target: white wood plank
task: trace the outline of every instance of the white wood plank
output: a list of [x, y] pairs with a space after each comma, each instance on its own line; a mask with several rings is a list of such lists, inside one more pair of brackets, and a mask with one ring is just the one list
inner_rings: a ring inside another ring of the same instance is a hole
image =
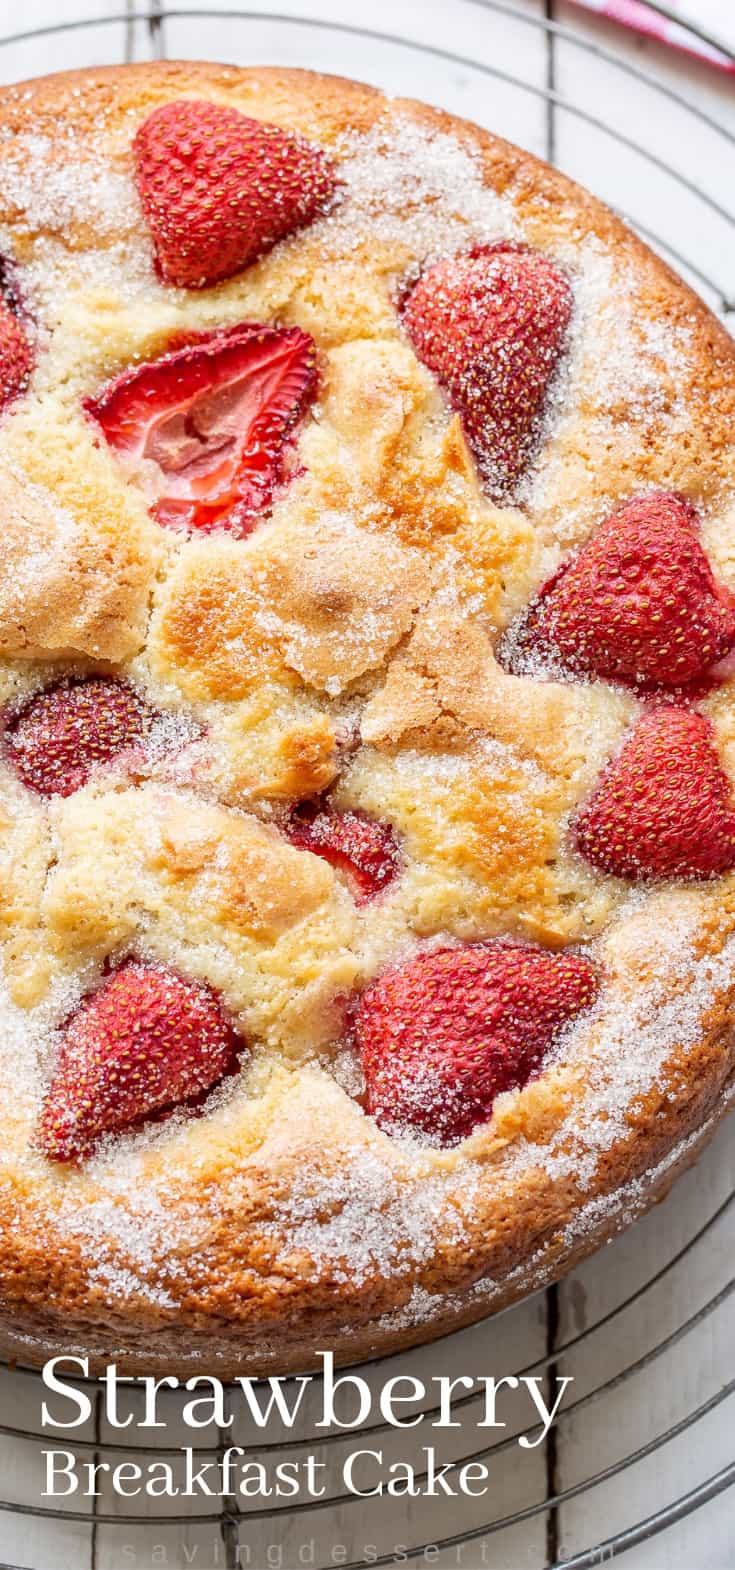
[[92, 1527], [72, 1522], [49, 1522], [25, 1516], [4, 1514], [0, 1528], [4, 1561], [21, 1570], [44, 1570], [50, 1566], [55, 1570], [86, 1570], [91, 1563]]
[[529, 1523], [526, 1522], [497, 1534], [476, 1539], [458, 1546], [433, 1552], [434, 1545], [429, 1544], [424, 1554], [406, 1561], [404, 1570], [426, 1570], [427, 1565], [433, 1570], [539, 1570], [548, 1563], [545, 1551], [545, 1528], [539, 1527], [536, 1542], [529, 1534]]
[[104, 63], [118, 63], [124, 59], [126, 31], [125, 24], [105, 21], [126, 11], [126, 0], [26, 0], [22, 7], [4, 4], [0, 13], [0, 40], [22, 33], [83, 19], [92, 24], [78, 29], [63, 31], [0, 46], [0, 84], [65, 69]]
[[[94, 1570], [146, 1570], [158, 1566], [191, 1566], [193, 1570], [219, 1570], [227, 1564], [220, 1523], [198, 1522], [198, 1515], [220, 1513], [220, 1500], [203, 1497], [189, 1499], [136, 1497], [128, 1500], [115, 1491], [110, 1474], [101, 1479], [96, 1514], [118, 1517], [115, 1523], [97, 1522], [95, 1534]], [[119, 1390], [118, 1421], [134, 1420], [132, 1426], [117, 1430], [111, 1425], [103, 1405], [99, 1433], [99, 1457], [113, 1466], [130, 1460], [144, 1467], [156, 1458], [170, 1463], [175, 1484], [183, 1484], [185, 1467], [179, 1450], [189, 1444], [202, 1451], [197, 1464], [211, 1458], [203, 1452], [217, 1446], [220, 1436], [215, 1424], [194, 1431], [182, 1421], [182, 1392], [162, 1389], [156, 1400], [157, 1411], [164, 1428], [142, 1428], [145, 1417], [145, 1396], [138, 1387], [126, 1386]], [[132, 1515], [150, 1517], [148, 1525], [130, 1524]], [[177, 1515], [189, 1516], [185, 1525], [167, 1519]], [[119, 1447], [134, 1446], [134, 1454]]]
[[[621, 72], [601, 58], [559, 38], [554, 49], [556, 89], [561, 97], [610, 126], [613, 132], [638, 143], [688, 179], [694, 192], [648, 161], [643, 153], [624, 147], [616, 135], [609, 135], [564, 110], [556, 115], [556, 150], [560, 167], [684, 255], [713, 280], [724, 294], [731, 295], [735, 284], [735, 225], [709, 209], [702, 195], [709, 196], [735, 214], [735, 201], [723, 175], [733, 158], [733, 147], [725, 138], [667, 96]], [[593, 45], [614, 50], [618, 58], [653, 75], [660, 84], [703, 108], [730, 132], [735, 131], [735, 94], [730, 83], [705, 67], [689, 67], [674, 53], [636, 39], [622, 29], [581, 15], [576, 7], [561, 3], [555, 6], [556, 19]], [[703, 288], [694, 275], [689, 276], [696, 287]]]
[[[60, 1425], [77, 1416], [73, 1403], [53, 1394], [44, 1386], [40, 1374], [29, 1370], [11, 1369], [4, 1366], [0, 1369], [0, 1420], [4, 1426], [23, 1431], [29, 1437], [24, 1441], [0, 1433], [0, 1470], [4, 1498], [38, 1505], [43, 1484], [42, 1450], [46, 1448], [71, 1448], [72, 1439], [93, 1440], [95, 1431], [94, 1415], [87, 1421], [72, 1429]], [[59, 1376], [67, 1385], [76, 1389], [94, 1405], [95, 1389], [93, 1384], [75, 1383], [67, 1369], [59, 1369]], [[50, 1419], [60, 1418], [59, 1427], [52, 1420], [44, 1425], [42, 1411], [44, 1401], [48, 1407]]]
[[[226, 1570], [233, 1562], [227, 1555], [219, 1526], [198, 1524], [193, 1520], [185, 1526], [161, 1525], [145, 1528], [123, 1524], [114, 1527], [99, 1525], [96, 1532], [94, 1570]], [[247, 1561], [242, 1560], [242, 1570], [247, 1570]], [[35, 1570], [46, 1570], [45, 1564]]]
[[[0, 1558], [15, 1564], [36, 1567], [51, 1563], [60, 1570], [84, 1570], [91, 1565], [92, 1533], [90, 1503], [73, 1499], [43, 1499], [46, 1465], [43, 1453], [47, 1448], [72, 1449], [68, 1433], [92, 1439], [94, 1431], [93, 1420], [74, 1431], [43, 1427], [41, 1405], [44, 1398], [51, 1399], [38, 1374], [4, 1367], [0, 1371], [0, 1420], [3, 1425], [26, 1432], [30, 1436], [24, 1440], [13, 1435], [0, 1434], [0, 1492], [4, 1501], [19, 1508], [15, 1511], [3, 1511], [0, 1517]], [[91, 1523], [63, 1522], [28, 1515], [24, 1510], [27, 1506], [45, 1509], [72, 1510], [88, 1515]], [[52, 1407], [52, 1412], [67, 1419], [71, 1414], [68, 1406], [62, 1402]]]
[[731, 1570], [735, 1560], [735, 1514], [731, 1492], [726, 1492], [717, 1499], [663, 1533], [656, 1539], [631, 1550], [625, 1557], [625, 1570], [696, 1570]]
[[[545, 115], [542, 103], [530, 94], [508, 85], [500, 76], [487, 76], [471, 64], [457, 64], [425, 51], [431, 46], [508, 73], [533, 86], [541, 86], [546, 66], [546, 48], [542, 31], [459, 0], [449, 8], [443, 0], [374, 0], [368, 9], [338, 0], [320, 0], [320, 4], [293, 3], [284, 7], [261, 2], [262, 20], [175, 19], [165, 24], [167, 52], [170, 56], [226, 59], [238, 63], [269, 63], [309, 66], [375, 83], [393, 94], [421, 98], [488, 126], [539, 153], [545, 147]], [[395, 39], [415, 40], [421, 49], [342, 32], [338, 24], [387, 33]], [[299, 24], [299, 18], [317, 17], [334, 25], [316, 28]], [[544, 10], [540, 0], [528, 0], [527, 14], [539, 18]], [[285, 23], [267, 14], [285, 9], [294, 19]], [[194, 9], [197, 0], [184, 0], [184, 7]], [[234, 10], [237, 0], [225, 0]]]
[[[640, 1371], [560, 1423], [557, 1430], [558, 1475], [561, 1488], [570, 1488], [655, 1439], [715, 1395], [732, 1375], [732, 1347], [735, 1328], [735, 1295], [731, 1295], [706, 1319]], [[735, 1123], [728, 1121], [696, 1168], [682, 1178], [668, 1199], [609, 1248], [590, 1261], [560, 1286], [560, 1340], [564, 1342], [614, 1309], [672, 1259], [717, 1210], [735, 1185]], [[575, 1401], [653, 1350], [723, 1289], [732, 1277], [735, 1207], [731, 1207], [665, 1276], [602, 1329], [560, 1360], [564, 1372], [575, 1375]], [[564, 1504], [560, 1511], [561, 1545], [567, 1556], [599, 1542], [661, 1508], [732, 1460], [731, 1436], [735, 1403], [731, 1398], [690, 1429], [614, 1479]], [[692, 1548], [703, 1528], [696, 1517], [684, 1528], [630, 1553], [630, 1563], [644, 1570], [691, 1564]]]
[[[407, 1547], [436, 1541], [524, 1507], [546, 1497], [545, 1459], [539, 1450], [524, 1452], [514, 1446], [487, 1457], [492, 1469], [490, 1492], [481, 1499], [359, 1499], [300, 1515], [296, 1507], [283, 1511], [275, 1523], [254, 1520], [241, 1526], [240, 1537], [254, 1564], [265, 1563], [276, 1541], [287, 1565], [299, 1563], [299, 1554], [313, 1551], [316, 1564], [327, 1563], [337, 1544], [350, 1562], [368, 1553], [404, 1552]], [[395, 1374], [412, 1375], [427, 1384], [438, 1375], [505, 1373], [522, 1368], [543, 1355], [546, 1342], [545, 1307], [541, 1297], [511, 1313], [435, 1344], [356, 1370], [375, 1392]], [[315, 1384], [301, 1413], [302, 1422], [293, 1431], [326, 1467], [323, 1477], [329, 1496], [345, 1492], [341, 1469], [348, 1452], [364, 1447], [381, 1450], [383, 1469], [400, 1458], [423, 1470], [422, 1448], [433, 1444], [441, 1462], [463, 1458], [506, 1436], [477, 1428], [482, 1409], [474, 1402], [456, 1413], [462, 1428], [442, 1433], [428, 1423], [398, 1431], [387, 1427], [363, 1440], [356, 1432], [326, 1446], [315, 1445], [313, 1421], [321, 1402], [320, 1388]], [[511, 1563], [538, 1568], [545, 1560], [545, 1522], [542, 1516], [510, 1532], [497, 1533], [477, 1548], [478, 1562], [499, 1569]], [[233, 1431], [233, 1442], [251, 1446], [257, 1455], [259, 1430], [243, 1411]], [[531, 1409], [513, 1397], [498, 1403], [498, 1419], [508, 1423], [508, 1433]], [[269, 1428], [269, 1440], [279, 1431]]]

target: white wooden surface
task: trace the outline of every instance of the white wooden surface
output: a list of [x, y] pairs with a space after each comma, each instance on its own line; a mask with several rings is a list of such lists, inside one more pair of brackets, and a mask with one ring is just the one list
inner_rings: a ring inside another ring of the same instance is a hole
[[[582, 1404], [557, 1424], [555, 1450], [500, 1448], [493, 1459], [492, 1495], [483, 1501], [356, 1502], [305, 1514], [284, 1510], [274, 1523], [254, 1517], [237, 1532], [200, 1519], [210, 1506], [191, 1503], [188, 1523], [129, 1524], [125, 1504], [108, 1488], [83, 1520], [54, 1522], [16, 1512], [0, 1514], [0, 1561], [37, 1570], [114, 1570], [161, 1565], [216, 1570], [239, 1564], [261, 1570], [346, 1562], [458, 1534], [576, 1486], [663, 1435], [734, 1377], [735, 1294], [677, 1339], [677, 1333], [733, 1276], [735, 1214], [728, 1212], [653, 1285], [603, 1327], [593, 1328], [675, 1258], [735, 1187], [735, 1123], [730, 1122], [665, 1204], [561, 1285], [555, 1301], [541, 1297], [494, 1321], [399, 1359], [397, 1368], [415, 1374], [517, 1372], [586, 1331], [585, 1339], [559, 1360], [559, 1371], [575, 1377], [573, 1400]], [[735, 306], [735, 244], [732, 230], [696, 192], [733, 204], [732, 155], [721, 138], [674, 103], [560, 36], [550, 52], [541, 29], [492, 14], [471, 0], [329, 0], [253, 0], [260, 17], [246, 21], [195, 17], [207, 0], [176, 0], [176, 8], [193, 14], [165, 23], [168, 55], [317, 65], [432, 101], [481, 122], [545, 156], [551, 142], [560, 165], [688, 257], [695, 285], [702, 270], [717, 286], [701, 290], [722, 315]], [[604, 1482], [565, 1501], [550, 1519], [542, 1513], [463, 1547], [402, 1561], [412, 1566], [539, 1570], [554, 1558], [571, 1557], [663, 1507], [733, 1459], [734, 1396], [696, 1424]], [[562, 0], [516, 0], [529, 19], [549, 14], [593, 43], [642, 68], [735, 132], [734, 84], [603, 23], [585, 20]], [[625, 1570], [731, 1570], [735, 1563], [735, 1495], [725, 1495], [624, 1557]], [[150, 56], [157, 44], [145, 25], [119, 21], [0, 49], [0, 81], [72, 65]], [[22, 8], [0, 0], [0, 35], [83, 16], [96, 21], [147, 8], [141, 0], [26, 0]], [[0, 1436], [0, 1494], [23, 1507], [42, 1504], [37, 1443]], [[642, 156], [561, 108], [549, 118], [540, 92], [550, 81], [557, 93], [677, 166], [695, 189], [687, 191]], [[41, 1392], [35, 1375], [2, 1373], [0, 1422], [24, 1430], [39, 1430]], [[443, 1437], [442, 1459], [456, 1458], [480, 1447], [472, 1405], [464, 1429]], [[420, 1428], [381, 1440], [386, 1455], [409, 1457], [435, 1436]], [[171, 1396], [168, 1429], [153, 1438], [172, 1448], [191, 1441]], [[81, 1433], [110, 1461], [115, 1437], [100, 1421]], [[198, 1443], [258, 1443], [243, 1417], [232, 1435], [201, 1434]], [[663, 1342], [661, 1354], [593, 1399], [583, 1399]], [[488, 77], [469, 62], [484, 63], [519, 80], [525, 87]], [[405, 39], [401, 45], [349, 32], [360, 27]], [[334, 1463], [355, 1440], [318, 1452]], [[374, 1386], [388, 1375], [385, 1362], [366, 1371]], [[430, 52], [433, 46], [462, 57], [451, 63]], [[237, 0], [216, 0], [218, 10], [238, 10]], [[326, 24], [315, 29], [304, 20], [318, 16]]]

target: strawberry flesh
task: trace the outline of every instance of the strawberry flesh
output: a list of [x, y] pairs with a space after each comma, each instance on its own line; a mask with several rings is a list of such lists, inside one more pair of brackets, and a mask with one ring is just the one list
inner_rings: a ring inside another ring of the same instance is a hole
[[367, 1109], [387, 1131], [413, 1130], [444, 1146], [457, 1143], [490, 1118], [498, 1094], [522, 1086], [537, 1073], [562, 1028], [593, 1003], [599, 986], [594, 970], [584, 958], [570, 954], [554, 954], [530, 947], [490, 943], [437, 950], [419, 955], [371, 984], [360, 999], [355, 1028], [367, 1086]]
[[286, 833], [292, 844], [320, 856], [347, 876], [360, 903], [370, 900], [385, 889], [396, 877], [400, 869], [400, 853], [394, 832], [390, 826], [350, 810], [338, 812], [328, 806], [304, 803], [295, 809], [286, 825]]
[[195, 289], [209, 286], [245, 268], [287, 236], [309, 224], [329, 206], [336, 184], [335, 170], [322, 149], [277, 127], [251, 118], [230, 107], [200, 100], [177, 100], [157, 108], [139, 128], [133, 147], [139, 196], [153, 237], [157, 272], [166, 284]]
[[0, 298], [0, 413], [26, 389], [33, 365], [33, 356], [30, 341], [22, 323], [5, 299]]
[[158, 715], [133, 689], [123, 682], [101, 677], [92, 677], [84, 680], [64, 681], [34, 696], [6, 718], [4, 736], [6, 755], [27, 788], [43, 796], [68, 796], [83, 786], [95, 770], [111, 762], [122, 753], [143, 743]]
[[129, 369], [86, 403], [87, 412], [99, 423], [107, 441], [133, 471], [147, 462], [159, 492], [151, 512], [160, 524], [170, 527], [207, 532], [220, 528], [240, 536], [249, 532], [254, 520], [271, 502], [276, 485], [284, 478], [284, 460], [289, 438], [314, 397], [318, 386], [314, 340], [297, 328], [283, 329], [247, 323], [201, 336], [151, 362]]
[[636, 880], [715, 877], [735, 868], [735, 809], [731, 785], [715, 750], [713, 726], [701, 713], [669, 703], [645, 712], [617, 755], [603, 773], [592, 796], [578, 813], [572, 830], [577, 849], [598, 870], [622, 878]]
[[699, 518], [691, 501], [677, 493], [658, 492], [632, 498], [606, 520], [585, 547], [546, 584], [526, 617], [520, 640], [521, 650], [557, 658], [572, 674], [593, 675], [642, 687], [678, 688], [701, 681], [708, 669], [722, 659], [735, 642], [735, 596], [716, 580], [699, 540]]
[[83, 1002], [64, 1030], [54, 1075], [42, 1109], [39, 1136], [40, 1147], [50, 1160], [70, 1163], [89, 1155], [103, 1135], [128, 1129], [183, 1104], [194, 1104], [215, 1084], [236, 1070], [243, 1047], [216, 994], [207, 985], [187, 980], [160, 966], [131, 959], [104, 980], [100, 988]]
[[403, 323], [419, 358], [435, 374], [459, 416], [482, 477], [491, 495], [500, 502], [512, 494], [536, 452], [549, 385], [564, 349], [573, 308], [573, 295], [565, 275], [548, 258], [523, 246], [503, 241], [438, 262], [426, 271], [404, 301]]

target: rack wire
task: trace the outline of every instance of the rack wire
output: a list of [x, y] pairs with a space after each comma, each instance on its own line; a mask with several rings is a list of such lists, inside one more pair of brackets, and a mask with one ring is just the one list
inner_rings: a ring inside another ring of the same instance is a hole
[[[308, 29], [317, 36], [327, 31], [356, 42], [371, 40], [479, 73], [544, 106], [546, 157], [557, 162], [559, 121], [564, 115], [612, 139], [669, 180], [717, 221], [730, 244], [735, 241], [735, 215], [725, 199], [706, 190], [667, 158], [609, 123], [605, 105], [593, 112], [557, 88], [556, 53], [559, 44], [570, 45], [611, 72], [611, 80], [641, 84], [711, 131], [726, 155], [735, 145], [735, 133], [682, 92], [592, 34], [582, 33], [556, 19], [554, 0], [545, 0], [545, 15], [525, 10], [511, 0], [465, 0], [480, 12], [510, 21], [543, 36], [547, 57], [543, 87], [501, 67], [416, 39], [339, 20], [254, 9], [170, 6], [161, 0], [129, 0], [111, 15], [70, 18], [42, 27], [23, 29], [0, 41], [0, 53], [12, 45], [39, 43], [63, 34], [73, 38], [95, 33], [102, 59], [110, 26], [123, 26], [125, 59], [134, 59], [143, 42], [148, 57], [166, 58], [170, 27], [177, 22], [225, 20], [246, 37], [247, 25], [265, 20], [274, 27]], [[418, 1528], [404, 1549], [387, 1547], [369, 1558], [377, 1567], [420, 1561], [430, 1547], [445, 1555], [505, 1534], [521, 1523], [539, 1518], [545, 1522], [548, 1570], [588, 1570], [648, 1541], [714, 1499], [735, 1482], [735, 1458], [671, 1501], [567, 1559], [559, 1557], [559, 1513], [567, 1502], [596, 1489], [684, 1435], [696, 1442], [697, 1428], [735, 1392], [735, 1376], [647, 1442], [563, 1488], [557, 1482], [555, 1429], [546, 1439], [544, 1491], [520, 1507], [422, 1541]], [[584, 1347], [615, 1335], [627, 1314], [642, 1312], [654, 1293], [667, 1290], [677, 1271], [690, 1267], [696, 1248], [713, 1248], [715, 1233], [735, 1218], [734, 1187], [666, 1261], [594, 1321], [562, 1341], [559, 1336], [558, 1287], [545, 1293], [546, 1350], [542, 1356], [516, 1372], [518, 1377], [561, 1373]], [[46, 1522], [92, 1524], [91, 1569], [96, 1567], [95, 1535], [99, 1527], [216, 1526], [224, 1555], [217, 1564], [231, 1568], [254, 1560], [241, 1557], [243, 1535], [260, 1522], [276, 1528], [289, 1517], [284, 1507], [242, 1510], [229, 1498], [218, 1511], [154, 1516], [130, 1510], [85, 1512], [0, 1498], [0, 1516], [18, 1514]], [[557, 1425], [572, 1424], [584, 1410], [599, 1404], [602, 1421], [605, 1401], [692, 1337], [702, 1332], [735, 1293], [735, 1273], [731, 1273], [709, 1298], [646, 1351], [560, 1409]], [[702, 266], [701, 254], [691, 255], [629, 213], [625, 216], [652, 245], [699, 284], [722, 316], [735, 310], [728, 282]], [[138, 1460], [175, 1454], [178, 1447], [102, 1442], [100, 1395], [96, 1396], [93, 1434], [72, 1442], [80, 1457]], [[345, 1434], [333, 1431], [253, 1444], [253, 1456], [304, 1454], [318, 1446], [321, 1455], [336, 1454]], [[358, 1502], [356, 1496], [332, 1487], [326, 1496], [298, 1504], [298, 1519], [345, 1520]], [[492, 1444], [452, 1459], [453, 1471], [470, 1461], [498, 1459], [517, 1442], [515, 1432]], [[2, 1439], [48, 1446], [50, 1435], [8, 1423], [0, 1423]], [[220, 1430], [215, 1443], [196, 1446], [197, 1461], [220, 1460], [230, 1437]], [[387, 1425], [373, 1422], [360, 1430], [359, 1441], [375, 1445], [389, 1433]], [[691, 32], [735, 61], [735, 53], [692, 21]], [[458, 1332], [451, 1340], [457, 1369], [467, 1366], [462, 1341], [474, 1332]], [[454, 1404], [469, 1416], [478, 1398], [473, 1392]], [[366, 1559], [351, 1557], [342, 1570], [363, 1570]], [[671, 18], [670, 7], [649, 0], [649, 8]], [[421, 1409], [423, 1421], [429, 1424], [437, 1409], [429, 1404]], [[0, 1570], [23, 1570], [20, 1566], [2, 1563]], [[23, 1374], [36, 1385], [38, 1375]]]

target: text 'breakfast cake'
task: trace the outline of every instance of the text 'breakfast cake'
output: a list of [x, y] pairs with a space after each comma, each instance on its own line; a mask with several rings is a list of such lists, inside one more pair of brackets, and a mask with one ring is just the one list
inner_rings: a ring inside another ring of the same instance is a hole
[[65, 1349], [136, 1371], [266, 1372], [306, 1367], [328, 1346], [344, 1361], [391, 1350], [476, 1318], [549, 1281], [661, 1196], [729, 1104], [735, 963], [735, 345], [698, 299], [604, 207], [529, 155], [445, 114], [338, 79], [287, 70], [173, 64], [72, 72], [0, 93], [0, 704], [0, 938], [3, 972], [0, 1038], [0, 1351], [30, 1363]]

